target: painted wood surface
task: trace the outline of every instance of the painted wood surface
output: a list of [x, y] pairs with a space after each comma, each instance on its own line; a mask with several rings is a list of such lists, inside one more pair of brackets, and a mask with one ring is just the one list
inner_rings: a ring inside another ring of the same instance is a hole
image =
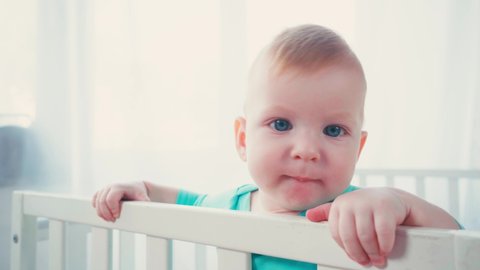
[[[52, 230], [56, 232], [53, 239], [56, 244], [52, 244], [53, 251], [60, 253], [58, 239], [63, 233], [59, 221], [87, 224], [92, 226], [92, 269], [109, 269], [111, 262], [111, 229], [140, 233], [153, 237], [168, 239], [176, 239], [220, 247], [220, 253], [219, 264], [234, 259], [245, 264], [246, 253], [257, 253], [315, 263], [327, 267], [335, 267], [343, 269], [364, 269], [352, 262], [331, 238], [327, 224], [310, 222], [301, 217], [295, 217], [276, 215], [258, 215], [252, 213], [164, 204], [139, 202], [124, 202], [121, 218], [116, 223], [106, 222], [97, 216], [88, 198], [75, 198], [69, 195], [64, 195], [29, 192], [18, 193], [14, 196], [23, 204], [23, 209], [17, 209], [16, 215], [25, 217], [38, 216], [54, 220]], [[388, 269], [478, 269], [478, 257], [471, 254], [471, 250], [480, 250], [480, 237], [477, 233], [432, 229], [403, 227], [398, 229], [396, 236], [396, 242], [388, 263]], [[13, 251], [12, 255], [17, 262], [12, 265], [18, 266], [24, 255]], [[25, 227], [24, 231], [30, 231], [21, 221], [17, 228]], [[34, 243], [30, 240], [24, 239], [25, 243]], [[156, 244], [166, 248], [167, 244]], [[58, 260], [55, 264], [63, 262]]]

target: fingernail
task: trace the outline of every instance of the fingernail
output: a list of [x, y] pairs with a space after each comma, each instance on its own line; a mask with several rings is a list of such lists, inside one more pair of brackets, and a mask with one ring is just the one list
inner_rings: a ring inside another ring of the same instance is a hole
[[375, 256], [371, 258], [371, 261], [373, 265], [378, 266], [383, 266], [385, 263], [385, 258], [380, 256]]
[[366, 266], [370, 264], [370, 261], [368, 260], [364, 260], [366, 261], [356, 261], [363, 266]]

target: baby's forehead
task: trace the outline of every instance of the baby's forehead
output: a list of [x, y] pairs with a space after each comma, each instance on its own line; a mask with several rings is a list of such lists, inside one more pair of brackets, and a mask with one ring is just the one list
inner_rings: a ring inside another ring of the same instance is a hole
[[[312, 89], [329, 89], [325, 93], [329, 93], [332, 100], [340, 98], [339, 102], [348, 95], [357, 96], [358, 100], [350, 99], [351, 103], [363, 111], [363, 106], [366, 87], [366, 82], [361, 63], [345, 41], [337, 34], [331, 30], [322, 26], [314, 25], [302, 25], [297, 27], [290, 28], [281, 33], [269, 44], [262, 50], [254, 62], [250, 70], [245, 106], [245, 110], [252, 106], [258, 106], [261, 98], [269, 95], [284, 94], [290, 98], [292, 102], [306, 96], [303, 92], [307, 92]], [[311, 103], [324, 93], [318, 92], [304, 103]], [[302, 89], [298, 98], [290, 93]], [[324, 76], [319, 79], [317, 75], [323, 73]], [[336, 85], [339, 89], [338, 93], [334, 92]], [[292, 87], [283, 87], [289, 83]], [[296, 103], [301, 107], [301, 103]]]
[[288, 61], [278, 57], [272, 57], [269, 51], [263, 50], [251, 66], [249, 74], [249, 85], [268, 79], [277, 79], [284, 75], [290, 76], [294, 75], [299, 76], [306, 76], [325, 71], [326, 70], [334, 70], [334, 69], [352, 72], [360, 76], [364, 84], [367, 84], [362, 66], [354, 54], [346, 54], [332, 58], [320, 60], [304, 62], [300, 61]]
[[285, 67], [281, 69], [276, 68], [274, 63], [265, 62], [261, 63], [257, 63], [251, 70], [247, 92], [247, 97], [257, 95], [259, 91], [263, 91], [273, 85], [280, 86], [286, 84], [294, 84], [300, 81], [312, 81], [312, 85], [319, 82], [315, 78], [322, 77], [326, 83], [334, 84], [345, 81], [352, 81], [352, 91], [359, 91], [366, 92], [366, 82], [362, 67], [341, 62], [337, 63], [331, 63], [327, 65], [320, 66], [315, 69], [307, 69], [303, 67], [291, 66], [293, 67]]
[[[339, 118], [343, 115], [350, 117], [353, 115], [361, 115], [363, 120], [363, 109], [366, 89], [363, 74], [353, 67], [345, 65], [330, 65], [314, 71], [297, 68], [284, 69], [280, 73], [278, 70], [265, 68], [261, 69], [257, 67], [256, 74], [252, 74], [245, 104], [245, 112], [250, 111], [272, 110], [272, 108], [276, 108], [289, 107], [289, 111], [296, 108], [300, 111], [307, 106], [313, 107], [318, 106], [323, 107], [328, 114], [339, 116], [331, 118]], [[334, 105], [332, 108], [331, 104], [343, 105], [347, 106], [338, 107], [341, 111], [336, 112]], [[314, 95], [309, 95], [308, 92], [314, 92]]]

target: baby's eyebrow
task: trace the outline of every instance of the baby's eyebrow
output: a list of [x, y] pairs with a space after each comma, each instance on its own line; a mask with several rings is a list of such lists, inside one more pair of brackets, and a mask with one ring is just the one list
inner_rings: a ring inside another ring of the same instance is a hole
[[263, 115], [274, 114], [280, 114], [278, 113], [285, 114], [294, 114], [296, 110], [292, 110], [286, 107], [279, 105], [273, 105], [275, 106], [270, 106], [261, 110], [261, 112]]
[[360, 125], [362, 121], [361, 120], [361, 116], [347, 112], [343, 112], [341, 113], [334, 113], [330, 115], [327, 116], [327, 120], [329, 120], [333, 122], [339, 122], [344, 124], [353, 125]]

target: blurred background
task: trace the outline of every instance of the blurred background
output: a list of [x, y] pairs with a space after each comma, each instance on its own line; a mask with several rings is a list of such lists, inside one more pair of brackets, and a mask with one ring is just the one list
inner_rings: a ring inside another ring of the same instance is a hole
[[[148, 180], [202, 192], [218, 192], [250, 181], [246, 167], [237, 156], [234, 147], [233, 120], [241, 114], [248, 67], [261, 48], [286, 27], [307, 23], [316, 23], [332, 28], [345, 38], [363, 63], [368, 83], [365, 128], [370, 134], [358, 168], [440, 169], [480, 169], [480, 1], [476, 0], [318, 1], [254, 1], [188, 0], [166, 1], [130, 0], [111, 1], [75, 0], [14, 1], [0, 0], [0, 226], [0, 264], [8, 261], [11, 190], [31, 189], [92, 195], [95, 190], [109, 183], [136, 180]], [[480, 191], [479, 183], [470, 183], [464, 189], [461, 221], [468, 229], [480, 229], [480, 203], [474, 191]], [[448, 190], [433, 191], [440, 199]]]

